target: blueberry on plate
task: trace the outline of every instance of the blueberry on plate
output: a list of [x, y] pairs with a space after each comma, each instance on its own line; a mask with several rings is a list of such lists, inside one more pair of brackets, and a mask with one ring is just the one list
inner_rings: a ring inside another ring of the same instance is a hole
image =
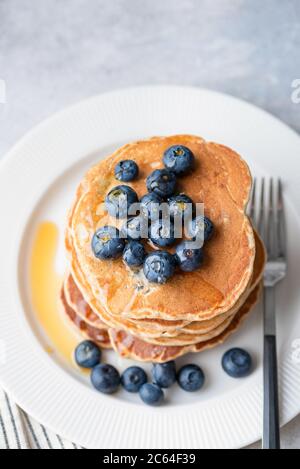
[[150, 232], [150, 239], [156, 246], [161, 247], [165, 247], [170, 246], [175, 243], [174, 225], [171, 220], [163, 220], [159, 219], [151, 223]]
[[105, 202], [106, 208], [110, 215], [116, 218], [126, 218], [129, 214], [133, 215], [133, 213], [130, 213], [131, 206], [138, 203], [138, 198], [136, 192], [130, 187], [125, 185], [117, 186], [110, 191], [106, 197]]
[[126, 221], [123, 225], [121, 230], [124, 237], [130, 240], [139, 240], [143, 238], [149, 239], [148, 238], [148, 224], [141, 215], [137, 217], [131, 218]]
[[138, 177], [139, 171], [138, 165], [133, 161], [131, 160], [123, 160], [118, 163], [115, 168], [115, 178], [123, 182], [128, 182], [132, 181]]
[[176, 177], [174, 173], [166, 169], [162, 169], [160, 170], [156, 170], [149, 175], [147, 179], [147, 188], [149, 192], [153, 192], [164, 198], [169, 197], [174, 194], [176, 186], [177, 180], [176, 182]]
[[168, 361], [170, 362], [162, 363], [157, 363], [153, 365], [152, 374], [153, 380], [155, 384], [162, 388], [169, 388], [176, 380], [176, 370], [175, 361]]
[[187, 272], [191, 272], [196, 270], [202, 265], [203, 261], [203, 249], [195, 247], [195, 243], [192, 241], [184, 241], [176, 247], [176, 255], [178, 260], [178, 264], [181, 270]]
[[174, 274], [176, 265], [173, 256], [167, 252], [163, 251], [158, 251], [150, 254], [146, 257], [143, 268], [145, 276], [149, 282], [155, 283], [162, 284], [166, 283]]
[[92, 244], [92, 250], [96, 258], [104, 260], [109, 259], [113, 259], [117, 258], [121, 256], [124, 250], [125, 246], [125, 240], [121, 236], [119, 231], [117, 228], [110, 226], [105, 226], [98, 229], [93, 236], [91, 246]]
[[191, 238], [196, 239], [196, 238], [203, 243], [204, 242], [208, 241], [212, 236], [214, 232], [214, 226], [211, 220], [207, 217], [200, 215], [194, 219], [190, 221], [189, 226], [189, 234]]
[[199, 390], [203, 387], [205, 380], [205, 376], [201, 368], [194, 364], [189, 364], [182, 367], [179, 371], [177, 375], [177, 380], [180, 387], [184, 390], [189, 392], [193, 392]]
[[138, 392], [140, 390], [141, 386], [147, 382], [147, 376], [145, 372], [141, 367], [135, 366], [131, 366], [124, 371], [121, 377], [121, 383], [125, 390], [129, 392], [134, 393]]
[[120, 384], [120, 376], [118, 371], [112, 365], [104, 364], [100, 364], [93, 368], [91, 374], [91, 382], [94, 387], [99, 391], [106, 394], [111, 394], [115, 392], [118, 388]]
[[180, 175], [184, 174], [188, 172], [192, 169], [194, 165], [195, 159], [194, 155], [190, 149], [182, 145], [174, 145], [167, 149], [164, 153], [163, 159], [165, 167], [169, 170], [174, 172], [176, 175]]
[[160, 217], [160, 207], [163, 202], [163, 198], [159, 195], [154, 192], [152, 192], [143, 196], [140, 201], [140, 207], [141, 215], [149, 220], [154, 220]]
[[142, 265], [146, 256], [146, 251], [144, 246], [141, 242], [137, 241], [130, 241], [126, 246], [124, 251], [123, 254], [123, 259], [128, 266], [131, 267], [137, 267]]
[[145, 404], [153, 406], [157, 406], [161, 404], [164, 398], [164, 394], [161, 388], [155, 384], [150, 383], [146, 383], [141, 386], [141, 387], [139, 391], [139, 394], [142, 400]]
[[235, 378], [242, 378], [247, 377], [251, 373], [252, 365], [252, 359], [249, 353], [243, 349], [237, 348], [233, 348], [225, 353], [222, 360], [222, 366], [224, 370], [230, 377]]
[[93, 342], [89, 340], [85, 340], [78, 345], [75, 350], [75, 360], [78, 366], [84, 368], [93, 368], [94, 366], [98, 365], [101, 359], [101, 351], [97, 345]]
[[182, 220], [186, 219], [190, 222], [193, 215], [194, 209], [194, 204], [191, 198], [184, 194], [180, 194], [172, 197], [169, 200], [169, 209], [170, 215], [174, 220], [174, 218], [178, 218]]

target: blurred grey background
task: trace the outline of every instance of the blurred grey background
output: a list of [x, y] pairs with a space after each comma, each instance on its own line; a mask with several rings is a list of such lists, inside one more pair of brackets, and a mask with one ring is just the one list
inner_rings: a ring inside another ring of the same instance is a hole
[[[52, 113], [86, 97], [116, 88], [145, 84], [179, 84], [205, 87], [225, 92], [247, 100], [273, 113], [295, 129], [300, 131], [300, 105], [292, 102], [292, 83], [300, 77], [300, 0], [72, 0], [0, 0], [0, 79], [5, 80], [7, 91], [7, 101], [5, 105], [0, 104], [0, 158], [18, 138], [33, 126]], [[283, 433], [284, 448], [300, 448], [300, 417], [286, 427]]]

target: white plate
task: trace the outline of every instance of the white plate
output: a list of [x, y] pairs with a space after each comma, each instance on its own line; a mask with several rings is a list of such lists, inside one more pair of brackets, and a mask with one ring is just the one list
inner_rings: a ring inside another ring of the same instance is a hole
[[[250, 105], [233, 98], [206, 90], [160, 86], [131, 89], [105, 94], [81, 103], [52, 117], [32, 131], [15, 146], [1, 165], [0, 176], [0, 202], [1, 212], [0, 249], [0, 345], [5, 353], [0, 356], [0, 382], [17, 403], [40, 422], [72, 441], [89, 448], [238, 448], [258, 440], [261, 436], [262, 404], [262, 336], [261, 311], [260, 306], [237, 334], [224, 345], [213, 350], [180, 359], [179, 363], [191, 361], [201, 364], [208, 378], [204, 391], [190, 395], [174, 387], [168, 394], [168, 404], [158, 409], [149, 408], [140, 403], [138, 397], [121, 392], [114, 396], [104, 396], [93, 390], [87, 380], [56, 356], [51, 357], [44, 351], [48, 341], [47, 336], [40, 329], [30, 302], [28, 287], [28, 254], [36, 226], [40, 220], [52, 220], [62, 228], [76, 185], [88, 167], [124, 142], [155, 135], [191, 133], [229, 145], [241, 153], [250, 164], [255, 174], [281, 176], [284, 181], [287, 210], [290, 260], [288, 278], [278, 289], [278, 324], [282, 423], [289, 421], [300, 411], [300, 370], [295, 339], [300, 338], [300, 294], [299, 290], [300, 258], [299, 242], [300, 236], [300, 194], [299, 183], [300, 139], [294, 132], [273, 117]], [[255, 372], [245, 380], [232, 380], [223, 373], [220, 363], [223, 352], [234, 344], [244, 347], [254, 355], [256, 363]], [[116, 359], [115, 353], [107, 352], [104, 358], [123, 369], [128, 362]], [[66, 262], [61, 244], [57, 261], [58, 270], [64, 271]]]

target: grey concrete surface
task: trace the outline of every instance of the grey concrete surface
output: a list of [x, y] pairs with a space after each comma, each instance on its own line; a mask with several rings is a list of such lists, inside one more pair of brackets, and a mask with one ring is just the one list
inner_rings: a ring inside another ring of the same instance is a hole
[[[7, 103], [0, 106], [0, 158], [13, 143], [33, 126], [52, 113], [88, 96], [116, 88], [155, 83], [192, 85], [206, 87], [229, 93], [258, 105], [271, 112], [300, 132], [300, 105], [292, 102], [292, 83], [300, 77], [300, 0], [65, 0], [0, 0], [0, 79], [5, 80], [7, 89]], [[300, 417], [283, 429], [283, 447], [288, 448], [300, 448]]]

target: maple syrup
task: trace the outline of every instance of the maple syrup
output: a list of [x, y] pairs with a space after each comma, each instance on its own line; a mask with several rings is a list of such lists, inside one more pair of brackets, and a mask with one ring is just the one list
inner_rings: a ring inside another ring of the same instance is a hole
[[75, 366], [73, 359], [74, 350], [81, 340], [68, 324], [63, 315], [59, 299], [63, 278], [56, 272], [55, 265], [59, 236], [59, 232], [58, 228], [53, 222], [41, 222], [37, 229], [33, 243], [30, 265], [30, 282], [32, 303], [39, 322], [49, 339], [50, 345], [45, 349], [49, 354], [57, 353], [68, 362]]

